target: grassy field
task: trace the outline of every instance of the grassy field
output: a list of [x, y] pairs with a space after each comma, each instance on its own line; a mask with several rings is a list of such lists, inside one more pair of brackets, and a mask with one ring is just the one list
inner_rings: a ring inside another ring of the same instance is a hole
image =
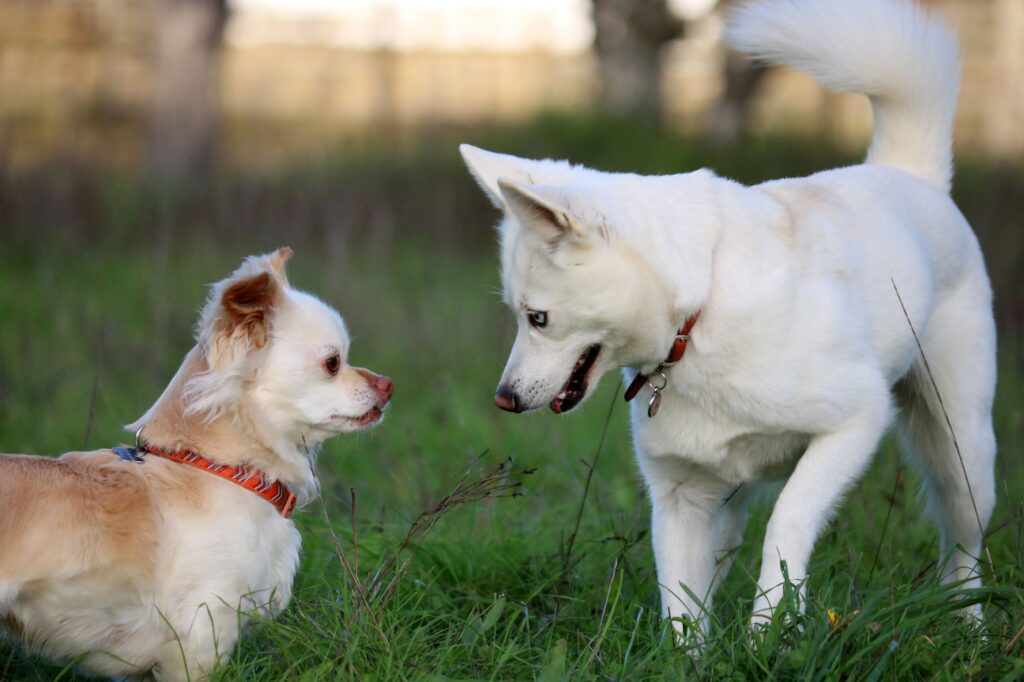
[[[272, 178], [227, 179], [201, 193], [178, 197], [119, 177], [83, 179], [70, 173], [4, 180], [0, 194], [0, 372], [0, 451], [47, 453], [115, 445], [128, 437], [119, 429], [151, 405], [192, 343], [190, 331], [207, 283], [223, 277], [245, 255], [289, 244], [297, 250], [290, 272], [293, 285], [316, 293], [343, 311], [354, 338], [351, 360], [395, 378], [396, 395], [387, 420], [372, 433], [330, 441], [320, 456], [324, 506], [314, 504], [295, 515], [305, 541], [293, 603], [277, 622], [258, 624], [243, 641], [219, 680], [640, 679], [1017, 679], [1024, 676], [1024, 543], [1024, 344], [1009, 331], [1002, 336], [997, 408], [999, 504], [989, 528], [986, 589], [966, 597], [985, 602], [985, 628], [973, 631], [954, 617], [955, 593], [935, 581], [937, 534], [923, 514], [913, 471], [904, 471], [894, 442], [886, 440], [867, 478], [852, 494], [813, 555], [806, 615], [768, 630], [764, 646], [752, 647], [746, 628], [771, 494], [755, 505], [746, 543], [715, 602], [713, 634], [700, 655], [676, 645], [658, 614], [657, 587], [648, 534], [648, 508], [632, 455], [626, 412], [612, 375], [584, 408], [568, 416], [502, 414], [490, 399], [513, 337], [513, 321], [501, 303], [489, 224], [497, 218], [459, 168], [453, 147], [415, 152], [391, 163], [377, 153], [346, 161], [324, 160]], [[712, 165], [745, 179], [800, 173], [846, 160], [842, 153], [786, 141], [764, 142], [741, 156], [674, 139], [638, 138], [556, 121], [523, 130], [492, 131], [484, 143], [523, 153], [562, 153], [610, 168], [660, 171], [695, 167], [701, 154], [713, 155]], [[979, 169], [959, 180], [964, 210], [985, 234], [1020, 228], [1020, 172]], [[411, 525], [464, 481], [471, 483], [503, 463], [519, 494], [485, 496], [450, 508], [402, 548]], [[0, 679], [75, 679], [75, 674], [0, 641]], [[1013, 250], [989, 249], [1000, 278], [1014, 282]], [[395, 591], [361, 602], [357, 590], [371, 585], [378, 568]]]

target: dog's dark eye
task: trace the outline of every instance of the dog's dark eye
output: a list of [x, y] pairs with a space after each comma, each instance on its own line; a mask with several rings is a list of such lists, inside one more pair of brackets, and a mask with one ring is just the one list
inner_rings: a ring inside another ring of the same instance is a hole
[[332, 377], [336, 376], [340, 368], [341, 361], [339, 354], [333, 354], [324, 360], [323, 366], [328, 375]]
[[529, 310], [527, 312], [527, 317], [530, 324], [535, 328], [544, 328], [547, 324], [547, 313], [543, 311]]

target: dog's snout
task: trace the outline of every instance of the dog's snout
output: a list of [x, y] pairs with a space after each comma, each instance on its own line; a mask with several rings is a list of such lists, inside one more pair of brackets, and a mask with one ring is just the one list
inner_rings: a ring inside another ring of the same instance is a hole
[[523, 411], [523, 407], [521, 402], [511, 388], [504, 384], [499, 386], [495, 396], [495, 402], [496, 406], [503, 410], [518, 413]]
[[392, 379], [386, 376], [377, 374], [371, 371], [363, 369], [356, 370], [364, 377], [373, 389], [380, 397], [383, 400], [389, 400], [393, 393], [393, 383]]

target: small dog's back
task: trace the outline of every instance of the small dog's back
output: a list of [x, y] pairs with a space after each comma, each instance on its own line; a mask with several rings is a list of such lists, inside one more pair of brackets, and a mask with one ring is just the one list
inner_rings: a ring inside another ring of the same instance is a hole
[[[52, 576], [66, 576], [98, 569], [131, 565], [153, 554], [153, 519], [149, 489], [140, 469], [120, 460], [109, 450], [86, 453], [68, 453], [59, 459], [31, 456], [0, 455], [0, 499], [4, 500], [4, 513], [0, 518], [0, 584], [19, 579], [45, 579]], [[25, 518], [48, 518], [47, 526], [26, 526]]]
[[[0, 455], [0, 495], [5, 507], [0, 523], [0, 612], [8, 629], [32, 647], [61, 658], [74, 658], [90, 651], [118, 652], [131, 658], [153, 638], [144, 625], [149, 619], [143, 605], [125, 608], [124, 597], [151, 589], [157, 548], [155, 511], [144, 470], [121, 461], [109, 450], [84, 453], [69, 453], [58, 459], [30, 456]], [[113, 675], [125, 672], [124, 665], [110, 656], [89, 655], [86, 664], [93, 670]], [[56, 621], [48, 615], [56, 606], [62, 614]]]

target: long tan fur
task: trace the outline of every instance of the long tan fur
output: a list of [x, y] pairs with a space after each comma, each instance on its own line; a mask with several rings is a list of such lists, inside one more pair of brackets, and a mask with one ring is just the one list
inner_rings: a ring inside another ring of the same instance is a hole
[[[242, 625], [253, 611], [273, 617], [287, 605], [298, 560], [299, 536], [293, 522], [252, 492], [201, 470], [151, 455], [141, 463], [121, 460], [113, 450], [67, 453], [58, 458], [0, 454], [0, 626], [30, 647], [59, 661], [77, 660], [82, 672], [109, 676], [152, 675], [161, 680], [203, 680], [231, 653]], [[283, 249], [267, 256], [250, 258], [232, 276], [214, 286], [197, 330], [197, 343], [155, 405], [129, 429], [141, 428], [142, 438], [164, 450], [193, 450], [220, 464], [254, 466], [308, 499], [316, 487], [308, 448], [335, 434], [358, 430], [378, 422], [391, 393], [391, 380], [345, 363], [349, 342], [341, 317], [319, 300], [290, 288], [283, 272], [291, 250]]]

